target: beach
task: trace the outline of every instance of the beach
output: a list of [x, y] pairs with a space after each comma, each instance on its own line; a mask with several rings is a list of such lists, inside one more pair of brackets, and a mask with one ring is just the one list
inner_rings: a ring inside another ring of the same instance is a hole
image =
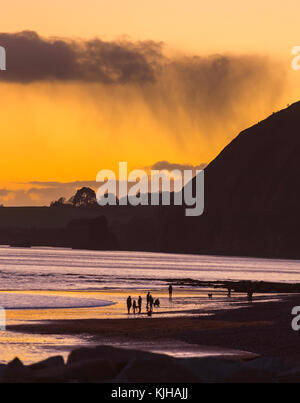
[[[291, 310], [299, 301], [299, 294], [286, 294], [254, 295], [252, 302], [244, 295], [233, 293], [231, 297], [227, 297], [225, 290], [213, 290], [213, 298], [207, 298], [207, 289], [176, 289], [171, 302], [167, 290], [155, 291], [161, 300], [162, 308], [155, 308], [151, 317], [147, 316], [145, 306], [141, 314], [125, 313], [126, 292], [72, 292], [73, 296], [78, 294], [89, 301], [97, 295], [102, 302], [105, 296], [116, 302], [99, 307], [7, 310], [7, 330], [0, 332], [0, 343], [5, 345], [5, 350], [1, 349], [0, 377], [6, 382], [117, 382], [259, 382], [298, 381], [300, 376], [297, 369], [300, 356], [298, 347], [299, 333], [291, 328]], [[203, 304], [195, 308], [196, 301], [202, 300]], [[141, 290], [135, 289], [132, 294], [142, 294]], [[204, 297], [208, 302], [205, 306]]]
[[[52, 336], [66, 338], [75, 337], [78, 342], [73, 345], [86, 345], [107, 344], [115, 346], [132, 347], [157, 351], [172, 350], [171, 354], [176, 356], [176, 352], [186, 350], [189, 355], [205, 355], [206, 350], [215, 350], [222, 356], [222, 350], [237, 350], [267, 356], [290, 356], [291, 359], [297, 357], [297, 349], [298, 335], [291, 327], [291, 311], [293, 306], [297, 305], [299, 298], [298, 294], [292, 295], [270, 295], [267, 300], [265, 296], [255, 296], [252, 302], [247, 301], [246, 297], [238, 295], [227, 298], [230, 302], [225, 309], [221, 309], [225, 298], [225, 292], [221, 290], [215, 298], [220, 300], [219, 310], [212, 306], [208, 305], [206, 310], [202, 307], [195, 308], [195, 302], [192, 310], [189, 304], [175, 303], [176, 299], [188, 300], [204, 294], [206, 290], [191, 290], [190, 294], [185, 290], [178, 290], [169, 307], [163, 307], [164, 301], [168, 301], [167, 291], [158, 293], [162, 301], [162, 307], [155, 309], [152, 317], [148, 317], [144, 310], [141, 315], [126, 314], [125, 307], [125, 293], [115, 292], [115, 299], [121, 301], [111, 305], [99, 308], [12, 310], [7, 312], [7, 333], [28, 335], [36, 339]], [[105, 293], [111, 297], [111, 292]], [[99, 295], [103, 298], [103, 292]]]
[[[299, 261], [277, 261], [265, 259], [232, 258], [127, 252], [92, 252], [57, 249], [31, 249], [1, 248], [0, 259], [0, 275], [2, 287], [0, 291], [0, 306], [5, 307], [6, 321], [6, 330], [0, 330], [0, 366], [9, 367], [18, 358], [25, 369], [51, 357], [59, 356], [62, 363], [67, 363], [72, 352], [80, 349], [117, 348], [116, 357], [122, 356], [124, 350], [133, 349], [141, 353], [153, 354], [178, 360], [231, 359], [246, 362], [268, 359], [288, 360], [298, 366], [298, 332], [291, 329], [292, 308], [299, 303]], [[126, 299], [129, 295], [137, 301], [142, 296], [142, 314], [127, 313]], [[146, 303], [147, 291], [160, 300], [160, 308], [154, 307], [152, 317], [147, 316]], [[78, 374], [54, 379], [60, 381], [83, 380]], [[169, 298], [168, 285], [173, 284], [173, 296]], [[247, 295], [250, 288], [254, 293], [251, 301]], [[270, 275], [273, 266], [275, 272], [272, 283]], [[253, 281], [254, 272], [261, 281]], [[213, 374], [218, 365], [213, 364]], [[126, 362], [131, 363], [128, 355]], [[228, 297], [229, 287], [232, 293]], [[282, 281], [283, 277], [289, 281]]]

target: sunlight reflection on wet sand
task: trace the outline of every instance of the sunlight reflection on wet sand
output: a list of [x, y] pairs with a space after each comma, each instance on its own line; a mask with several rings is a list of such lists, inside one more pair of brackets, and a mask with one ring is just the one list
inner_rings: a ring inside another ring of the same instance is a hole
[[[72, 297], [80, 300], [90, 298], [109, 301], [114, 301], [113, 305], [89, 308], [38, 309], [19, 309], [7, 310], [7, 325], [56, 320], [89, 319], [146, 318], [145, 305], [145, 291], [130, 290], [131, 297], [136, 298], [141, 294], [143, 298], [143, 310], [141, 315], [127, 315], [125, 304], [129, 291], [112, 290], [102, 291], [10, 291], [5, 293], [20, 295], [48, 295], [60, 297]], [[0, 362], [6, 362], [17, 356], [25, 362], [30, 363], [46, 358], [50, 355], [59, 354], [66, 356], [71, 349], [81, 345], [90, 345], [95, 343], [94, 338], [83, 334], [79, 336], [25, 334], [8, 331], [1, 331], [0, 336]], [[236, 294], [231, 298], [227, 298], [224, 290], [194, 289], [183, 289], [176, 289], [174, 297], [170, 301], [166, 290], [155, 290], [154, 296], [160, 298], [161, 307], [155, 310], [153, 316], [162, 317], [172, 317], [196, 315], [211, 315], [214, 310], [225, 309], [236, 309], [247, 302], [245, 295]], [[173, 355], [192, 356], [215, 355], [225, 354], [224, 350], [207, 348], [198, 346], [182, 345], [178, 348], [173, 341], [159, 346], [154, 343], [147, 345], [143, 343], [135, 348], [143, 348]], [[278, 296], [262, 295], [257, 295], [258, 301], [277, 300]], [[108, 344], [125, 347], [127, 342], [120, 343], [112, 341]], [[213, 298], [208, 300], [207, 293], [213, 291]]]

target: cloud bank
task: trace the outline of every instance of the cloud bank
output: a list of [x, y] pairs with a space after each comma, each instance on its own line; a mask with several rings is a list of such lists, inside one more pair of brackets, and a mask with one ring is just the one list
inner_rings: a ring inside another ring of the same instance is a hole
[[155, 163], [150, 167], [146, 167], [149, 169], [156, 170], [166, 170], [170, 171], [174, 170], [178, 170], [182, 171], [187, 170], [193, 170], [193, 171], [197, 170], [201, 170], [205, 168], [207, 164], [206, 163], [202, 163], [198, 165], [195, 166], [188, 164], [171, 163], [167, 161], [159, 161]]
[[[228, 120], [237, 119], [240, 114], [246, 114], [245, 107], [252, 111], [276, 105], [285, 88], [285, 75], [280, 65], [273, 60], [257, 55], [216, 54], [208, 56], [178, 54], [166, 55], [166, 46], [162, 43], [149, 40], [136, 42], [123, 39], [108, 42], [97, 38], [90, 40], [76, 40], [57, 38], [43, 38], [31, 30], [17, 33], [0, 33], [0, 45], [7, 49], [7, 71], [0, 75], [0, 81], [18, 83], [32, 83], [41, 81], [92, 83], [108, 87], [114, 87], [113, 94], [114, 98], [122, 97], [143, 103], [161, 126], [167, 128], [177, 135], [184, 130], [219, 130], [222, 125], [227, 126]], [[110, 98], [105, 88], [101, 87], [95, 91], [89, 90], [100, 101], [104, 97]], [[123, 94], [126, 87], [128, 94]]]
[[1, 75], [1, 79], [5, 81], [28, 83], [43, 80], [63, 80], [92, 81], [107, 84], [142, 83], [155, 80], [156, 65], [162, 57], [160, 44], [150, 41], [133, 43], [128, 41], [112, 42], [105, 42], [99, 39], [84, 41], [76, 41], [61, 39], [43, 39], [36, 32], [25, 31], [13, 34], [0, 33], [0, 44], [7, 49], [8, 56], [7, 65], [7, 74]]
[[[94, 181], [74, 181], [70, 182], [48, 181], [30, 181], [32, 182], [17, 183], [18, 186], [25, 186], [27, 189], [12, 189], [0, 188], [0, 204], [4, 204], [6, 206], [29, 206], [50, 205], [51, 201], [57, 200], [61, 197], [68, 199], [75, 194], [78, 189], [82, 187], [90, 187], [96, 191], [99, 187], [101, 183]], [[144, 168], [147, 172], [148, 170], [150, 179], [150, 170], [166, 170], [170, 171], [177, 169], [181, 171], [186, 170], [192, 170], [195, 175], [195, 169], [201, 169], [205, 168], [206, 164], [202, 163], [196, 166], [185, 164], [173, 163], [166, 161], [158, 161], [152, 165]]]
[[[0, 33], [0, 45], [5, 47], [7, 52], [7, 70], [0, 75], [0, 81], [16, 83], [55, 82], [67, 83], [72, 82], [100, 85], [95, 92], [88, 87], [92, 95], [100, 102], [104, 95], [110, 101], [106, 87], [114, 87], [113, 98], [133, 99], [145, 105], [162, 127], [170, 128], [175, 134], [186, 128], [192, 129], [213, 130], [218, 126], [227, 124], [228, 119], [236, 118], [235, 114], [240, 114], [245, 106], [249, 109], [275, 105], [285, 88], [285, 75], [280, 65], [273, 60], [257, 55], [243, 55], [221, 54], [207, 56], [178, 54], [166, 55], [167, 48], [162, 42], [146, 41], [133, 41], [122, 39], [108, 42], [97, 38], [90, 40], [76, 40], [57, 38], [43, 38], [31, 30], [17, 33]], [[128, 92], [124, 94], [124, 87]], [[183, 125], [178, 123], [183, 120]]]

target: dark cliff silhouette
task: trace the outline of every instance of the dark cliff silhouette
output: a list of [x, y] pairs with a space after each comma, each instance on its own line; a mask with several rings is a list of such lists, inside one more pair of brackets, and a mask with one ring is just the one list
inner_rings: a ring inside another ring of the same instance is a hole
[[274, 257], [300, 258], [300, 189], [299, 185], [300, 171], [299, 157], [300, 147], [300, 101], [277, 113], [240, 133], [205, 169], [205, 206], [203, 215], [199, 217], [185, 217], [183, 207], [170, 208], [165, 218], [158, 248], [165, 251]]
[[0, 230], [0, 243], [19, 247], [42, 246], [67, 247], [77, 249], [108, 250], [113, 250], [120, 249], [117, 239], [108, 226], [107, 218], [102, 215], [91, 218], [76, 218], [71, 220], [66, 226], [40, 228], [42, 227], [18, 228], [7, 228], [4, 230]]
[[66, 228], [67, 236], [69, 243], [72, 248], [84, 249], [103, 250], [114, 250], [118, 248], [118, 243], [116, 238], [110, 230], [109, 232], [107, 220], [104, 216], [100, 216], [92, 219], [76, 219], [72, 221], [68, 224]]

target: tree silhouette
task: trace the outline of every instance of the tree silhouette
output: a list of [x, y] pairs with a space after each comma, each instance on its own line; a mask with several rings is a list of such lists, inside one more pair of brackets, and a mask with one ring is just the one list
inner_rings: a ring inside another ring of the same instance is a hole
[[58, 200], [54, 201], [51, 202], [50, 207], [60, 207], [65, 205], [66, 203], [66, 199], [64, 197], [60, 197]]
[[95, 191], [93, 189], [86, 187], [82, 187], [81, 189], [77, 190], [76, 194], [70, 199], [70, 202], [76, 207], [84, 207], [93, 206], [97, 204]]

